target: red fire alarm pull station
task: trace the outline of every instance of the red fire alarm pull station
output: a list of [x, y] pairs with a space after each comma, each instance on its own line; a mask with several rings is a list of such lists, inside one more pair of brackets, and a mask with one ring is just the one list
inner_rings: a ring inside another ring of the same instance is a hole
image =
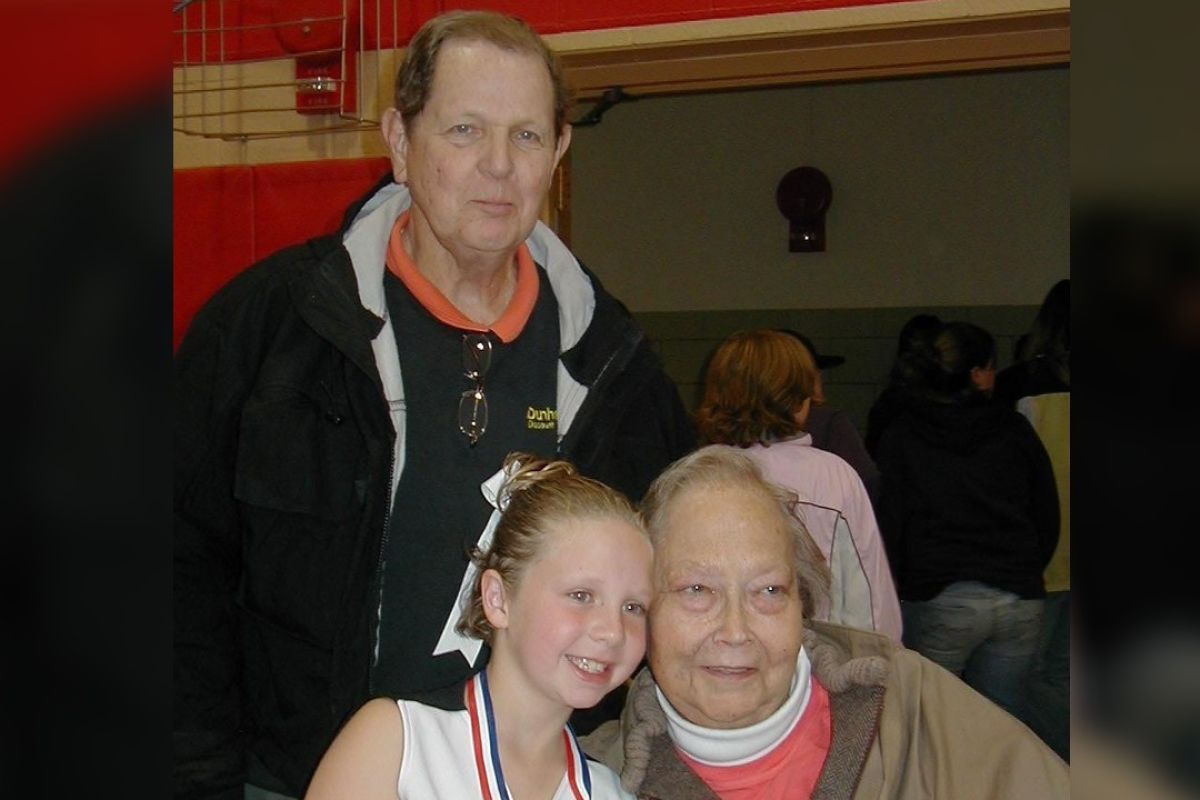
[[272, 5], [272, 14], [277, 38], [286, 51], [295, 56], [296, 110], [302, 114], [356, 113], [357, 61], [360, 19], [356, 0], [276, 0]]

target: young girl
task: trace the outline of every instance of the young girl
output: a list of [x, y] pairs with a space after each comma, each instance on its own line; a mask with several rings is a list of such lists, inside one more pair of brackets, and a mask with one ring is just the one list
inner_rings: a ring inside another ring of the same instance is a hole
[[651, 547], [639, 515], [619, 492], [576, 473], [571, 464], [514, 453], [504, 462], [507, 478], [500, 496], [501, 517], [488, 552], [472, 553], [478, 572], [459, 631], [488, 641], [492, 653], [485, 669], [466, 681], [463, 711], [446, 711], [407, 700], [373, 699], [362, 707], [342, 729], [319, 765], [305, 797], [311, 800], [394, 798], [473, 798], [531, 800], [633, 797], [620, 789], [616, 775], [601, 764], [587, 761], [566, 722], [572, 710], [592, 707], [627, 678], [641, 661], [645, 649], [646, 610], [651, 598]]

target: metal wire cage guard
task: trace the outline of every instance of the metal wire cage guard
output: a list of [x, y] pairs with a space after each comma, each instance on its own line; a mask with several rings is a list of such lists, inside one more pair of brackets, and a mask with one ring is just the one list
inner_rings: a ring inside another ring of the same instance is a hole
[[398, 0], [177, 0], [173, 6], [174, 42], [173, 122], [175, 131], [208, 138], [246, 140], [367, 129], [377, 127], [395, 62], [400, 21]]

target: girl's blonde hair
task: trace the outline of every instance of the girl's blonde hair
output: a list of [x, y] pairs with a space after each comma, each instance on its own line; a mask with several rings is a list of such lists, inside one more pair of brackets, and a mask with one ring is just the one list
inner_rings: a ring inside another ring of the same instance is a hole
[[470, 556], [478, 571], [467, 598], [465, 612], [457, 627], [458, 632], [491, 643], [494, 630], [484, 614], [480, 583], [484, 572], [492, 568], [499, 573], [506, 588], [512, 590], [517, 586], [525, 569], [536, 559], [544, 543], [565, 525], [577, 520], [614, 519], [626, 522], [649, 539], [642, 516], [620, 492], [600, 482], [581, 475], [570, 462], [547, 460], [527, 453], [513, 452], [505, 459], [504, 469], [508, 477], [501, 488], [498, 500], [501, 516], [490, 547], [485, 551], [474, 548]]

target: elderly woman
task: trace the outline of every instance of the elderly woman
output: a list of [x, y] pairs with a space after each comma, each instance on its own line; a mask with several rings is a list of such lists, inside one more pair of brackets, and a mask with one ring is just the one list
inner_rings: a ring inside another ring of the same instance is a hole
[[878, 634], [812, 621], [812, 611], [828, 588], [829, 576], [821, 555], [792, 510], [794, 498], [765, 480], [754, 462], [736, 449], [706, 446], [672, 465], [653, 484], [643, 506], [655, 545], [655, 594], [649, 618], [649, 667], [635, 678], [620, 720], [607, 723], [582, 742], [586, 750], [621, 773], [623, 785], [639, 797], [666, 800], [717, 798], [1042, 798], [1070, 796], [1066, 765], [1025, 727], [939, 667]]

